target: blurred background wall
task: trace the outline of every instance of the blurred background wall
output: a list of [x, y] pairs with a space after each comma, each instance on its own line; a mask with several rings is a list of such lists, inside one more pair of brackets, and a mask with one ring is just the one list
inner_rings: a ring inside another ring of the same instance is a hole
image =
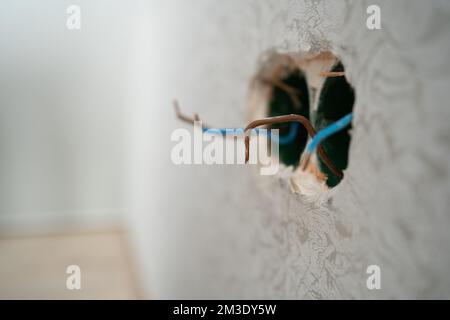
[[[7, 1], [0, 3], [0, 258], [0, 298], [138, 298], [138, 286], [133, 275], [132, 259], [124, 232], [128, 206], [129, 147], [130, 131], [129, 115], [132, 108], [130, 90], [134, 82], [132, 73], [133, 37], [139, 24], [139, 2], [117, 1], [22, 1]], [[69, 291], [66, 287], [66, 267], [78, 264], [82, 271], [82, 290]], [[69, 30], [66, 25], [70, 15], [67, 11], [70, 5], [77, 5], [81, 10], [81, 30]]]

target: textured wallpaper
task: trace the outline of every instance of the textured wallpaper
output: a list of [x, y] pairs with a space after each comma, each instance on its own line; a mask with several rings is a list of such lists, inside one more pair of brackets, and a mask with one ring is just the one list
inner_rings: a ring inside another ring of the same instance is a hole
[[[450, 55], [450, 6], [443, 1], [376, 1], [381, 9], [382, 30], [368, 30], [366, 9], [373, 2], [361, 1], [296, 1], [197, 1], [187, 4], [175, 1], [159, 12], [158, 28], [173, 31], [170, 39], [156, 41], [165, 75], [157, 84], [162, 89], [151, 100], [161, 106], [167, 126], [160, 126], [163, 135], [180, 126], [170, 111], [170, 100], [178, 98], [187, 112], [198, 112], [204, 120], [217, 126], [242, 126], [246, 122], [248, 86], [263, 53], [271, 49], [286, 52], [331, 50], [341, 58], [356, 95], [349, 164], [344, 180], [335, 189], [312, 196], [293, 194], [290, 185], [292, 168], [283, 168], [277, 176], [260, 176], [255, 168], [243, 166], [175, 166], [169, 162], [170, 145], [160, 143], [157, 156], [152, 152], [152, 165], [138, 165], [137, 182], [146, 190], [156, 188], [169, 196], [156, 199], [143, 192], [134, 200], [138, 210], [133, 219], [138, 236], [134, 238], [142, 255], [140, 269], [145, 276], [142, 285], [153, 297], [170, 298], [288, 298], [292, 299], [379, 298], [450, 298], [450, 253], [449, 249], [450, 201], [450, 143], [449, 109], [450, 67], [446, 60]], [[381, 269], [381, 290], [368, 290], [366, 268], [375, 264]], [[143, 144], [135, 152], [148, 160], [151, 148]], [[155, 111], [141, 110], [138, 117], [146, 116]], [[140, 134], [146, 136], [148, 128], [141, 128]]]

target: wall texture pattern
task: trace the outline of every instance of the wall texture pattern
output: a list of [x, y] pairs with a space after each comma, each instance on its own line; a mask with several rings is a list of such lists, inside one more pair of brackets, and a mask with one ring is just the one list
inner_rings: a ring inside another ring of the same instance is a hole
[[[355, 114], [349, 165], [341, 185], [326, 193], [308, 197], [292, 193], [288, 182], [293, 170], [286, 168], [276, 177], [259, 176], [256, 168], [205, 166], [178, 167], [168, 163], [168, 156], [158, 158], [150, 171], [142, 165], [138, 168], [152, 176], [162, 194], [176, 195], [175, 200], [149, 199], [143, 195], [135, 201], [140, 213], [134, 215], [135, 221], [149, 228], [137, 227], [139, 248], [149, 258], [141, 261], [149, 277], [143, 285], [153, 294], [160, 297], [333, 299], [338, 298], [415, 298], [450, 297], [450, 281], [447, 273], [450, 268], [449, 234], [450, 216], [450, 143], [449, 110], [450, 64], [446, 61], [450, 55], [450, 6], [442, 1], [376, 1], [382, 11], [382, 30], [367, 30], [366, 25], [368, 1], [335, 1], [298, 0], [294, 1], [230, 1], [212, 4], [204, 0], [186, 6], [176, 2], [178, 24], [184, 27], [173, 35], [180, 38], [195, 35], [176, 44], [162, 46], [162, 51], [172, 63], [165, 70], [167, 76], [163, 86], [177, 74], [176, 88], [160, 91], [160, 101], [177, 94], [186, 111], [196, 111], [209, 122], [225, 126], [243, 125], [245, 118], [245, 100], [248, 81], [256, 69], [259, 57], [264, 51], [275, 48], [283, 53], [301, 50], [332, 50], [343, 60], [349, 80], [356, 90]], [[381, 290], [368, 290], [366, 268], [373, 263], [381, 267]], [[201, 16], [207, 16], [212, 27], [205, 29]], [[161, 145], [161, 154], [170, 155], [170, 149]], [[153, 181], [147, 183], [148, 190], [156, 186]], [[171, 119], [170, 109], [163, 116]], [[174, 128], [180, 125], [168, 119]]]

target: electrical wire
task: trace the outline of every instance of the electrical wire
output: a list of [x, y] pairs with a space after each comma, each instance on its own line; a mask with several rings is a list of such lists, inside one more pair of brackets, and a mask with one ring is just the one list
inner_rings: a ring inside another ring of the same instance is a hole
[[[245, 140], [245, 162], [247, 163], [249, 159], [249, 149], [250, 136], [248, 135], [248, 131], [255, 128], [259, 126], [271, 124], [290, 122], [297, 122], [303, 125], [307, 131], [311, 138], [315, 137], [316, 133], [315, 129], [307, 118], [303, 116], [294, 114], [289, 115], [281, 116], [265, 118], [254, 121], [247, 125], [244, 131], [246, 133]], [[339, 177], [343, 177], [343, 171], [337, 168], [328, 156], [322, 146], [319, 145], [317, 149], [318, 149], [318, 153], [324, 163], [330, 170], [334, 174]], [[304, 169], [307, 167], [303, 167]]]
[[[280, 145], [288, 145], [294, 142], [299, 130], [299, 123], [293, 123], [290, 127], [287, 135], [279, 136], [278, 135], [277, 139], [272, 138], [270, 131], [267, 131], [267, 136], [273, 140]], [[236, 132], [240, 132], [244, 133], [244, 128], [223, 128], [213, 129], [208, 126], [203, 125], [201, 130], [205, 133], [210, 134], [217, 134], [221, 135], [230, 134], [235, 134]], [[191, 118], [181, 113], [177, 99], [173, 103], [177, 117], [181, 120], [190, 124], [194, 124], [194, 122], [200, 120], [196, 113], [193, 118]], [[255, 130], [258, 135], [261, 131], [257, 128]]]
[[351, 122], [353, 117], [353, 116], [352, 112], [342, 118], [321, 130], [317, 132], [317, 133], [312, 139], [308, 145], [306, 149], [306, 152], [311, 153], [315, 152], [314, 151], [321, 142], [330, 136], [347, 127]]
[[[278, 137], [278, 140], [273, 139], [280, 144], [289, 144], [294, 141], [299, 128], [299, 124], [303, 125], [312, 139], [317, 135], [316, 131], [308, 119], [300, 115], [291, 114], [289, 115], [272, 117], [256, 120], [247, 125], [244, 129], [240, 128], [211, 129], [206, 126], [201, 127], [203, 132], [214, 134], [222, 134], [242, 132], [245, 134], [245, 162], [247, 163], [249, 159], [249, 141], [250, 137], [248, 133], [249, 130], [255, 130], [258, 134], [259, 132], [258, 126], [290, 122], [294, 122], [290, 127], [289, 133], [285, 136]], [[314, 147], [325, 164], [330, 170], [334, 174], [339, 177], [343, 178], [343, 171], [337, 168], [321, 146], [317, 143]], [[181, 113], [177, 100], [174, 100], [173, 104], [177, 117], [181, 120], [192, 124], [196, 121], [200, 120], [196, 113], [193, 118], [186, 116]], [[302, 157], [304, 165], [300, 167], [304, 169], [309, 161], [310, 154], [305, 158]], [[337, 122], [335, 127], [339, 127], [342, 119]], [[333, 128], [320, 135], [323, 136], [330, 130], [337, 130]], [[319, 143], [327, 137], [326, 135], [325, 137], [320, 139]], [[271, 137], [269, 130], [268, 132], [268, 137]]]
[[354, 114], [350, 113], [337, 121], [326, 127], [320, 130], [311, 140], [307, 146], [305, 152], [302, 157], [301, 166], [304, 170], [308, 166], [311, 156], [315, 150], [319, 147], [321, 142], [326, 139], [330, 136], [346, 128], [351, 122]]

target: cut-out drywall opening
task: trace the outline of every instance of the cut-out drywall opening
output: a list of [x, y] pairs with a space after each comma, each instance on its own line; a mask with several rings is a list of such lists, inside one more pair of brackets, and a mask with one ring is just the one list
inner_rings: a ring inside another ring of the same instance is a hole
[[[353, 112], [353, 107], [355, 99], [354, 91], [343, 75], [339, 77], [330, 77], [326, 79], [319, 93], [317, 108], [314, 115], [314, 125], [317, 131], [326, 127], [347, 115]], [[351, 125], [337, 132], [320, 143], [325, 150], [329, 157], [336, 167], [343, 171], [347, 168], [348, 164], [349, 150], [351, 137], [350, 133]], [[326, 183], [330, 187], [336, 186], [342, 179], [329, 170], [320, 157], [318, 157], [318, 161], [320, 169], [327, 177]], [[340, 61], [338, 64], [333, 67], [332, 72], [345, 72], [344, 67]]]
[[[346, 80], [344, 66], [336, 56], [329, 52], [315, 54], [303, 53], [282, 55], [274, 52], [261, 67], [256, 79], [259, 86], [255, 91], [265, 97], [266, 108], [263, 117], [270, 117], [294, 114], [303, 116], [308, 119], [317, 132], [325, 128], [345, 116], [352, 113], [355, 97], [353, 88]], [[319, 181], [324, 181], [328, 187], [335, 187], [342, 179], [342, 175], [332, 171], [324, 162], [321, 156], [314, 156], [307, 168], [300, 168], [299, 164], [308, 142], [308, 133], [304, 127], [295, 122], [289, 122], [269, 126], [273, 129], [279, 129], [280, 137], [288, 137], [294, 133], [295, 135], [289, 144], [279, 143], [279, 154], [280, 162], [297, 170], [306, 170], [314, 174]], [[346, 169], [348, 165], [349, 149], [351, 138], [350, 134], [351, 124], [321, 142], [321, 146], [339, 173]], [[257, 118], [260, 114], [254, 111], [253, 116]], [[298, 126], [296, 130], [292, 130], [294, 126]]]

